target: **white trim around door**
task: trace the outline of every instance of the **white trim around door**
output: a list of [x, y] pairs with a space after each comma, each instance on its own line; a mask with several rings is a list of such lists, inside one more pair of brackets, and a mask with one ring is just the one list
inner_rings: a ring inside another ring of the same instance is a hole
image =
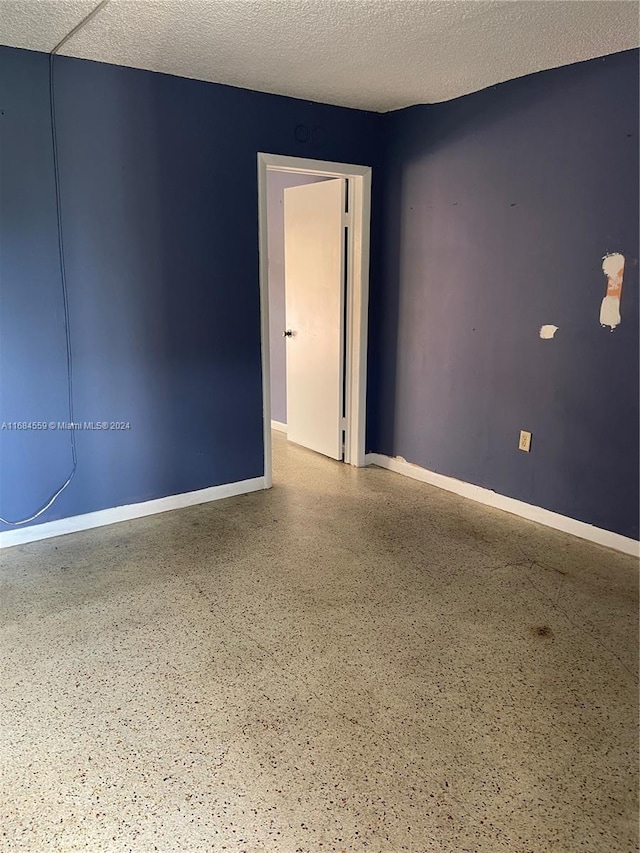
[[371, 167], [307, 159], [263, 153], [258, 153], [258, 223], [259, 229], [261, 333], [264, 445], [264, 476], [266, 489], [272, 485], [272, 476], [269, 329], [267, 202], [267, 171], [282, 171], [349, 179], [349, 199], [347, 259], [346, 364], [346, 421], [344, 462], [359, 467], [365, 466], [365, 425], [368, 311], [371, 192]]

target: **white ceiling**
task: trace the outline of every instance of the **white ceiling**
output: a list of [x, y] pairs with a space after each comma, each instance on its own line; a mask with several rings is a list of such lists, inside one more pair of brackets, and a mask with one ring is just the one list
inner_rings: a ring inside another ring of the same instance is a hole
[[[639, 46], [639, 4], [634, 0], [436, 0], [109, 0], [107, 5], [61, 48], [64, 54], [317, 101], [383, 112], [413, 104], [440, 102], [526, 74]], [[97, 5], [98, 0], [0, 0], [0, 43], [47, 52]]]

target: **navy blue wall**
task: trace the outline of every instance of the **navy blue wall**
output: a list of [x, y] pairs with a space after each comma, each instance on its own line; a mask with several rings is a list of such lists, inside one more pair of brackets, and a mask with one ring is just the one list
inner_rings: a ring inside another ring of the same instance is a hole
[[[442, 105], [414, 107], [385, 116], [386, 153], [382, 207], [384, 242], [383, 277], [372, 280], [368, 449], [388, 454], [630, 537], [638, 538], [638, 113], [638, 51], [634, 51], [523, 78]], [[621, 324], [614, 332], [599, 326], [599, 310], [606, 286], [600, 259], [612, 251], [626, 255]], [[532, 453], [517, 451], [519, 429], [533, 432]], [[539, 329], [545, 323], [560, 327], [553, 340], [540, 340]]]
[[[257, 151], [376, 165], [379, 116], [152, 73], [60, 57], [55, 64], [62, 201], [74, 366], [76, 421], [129, 421], [132, 429], [124, 432], [77, 432], [78, 470], [74, 482], [39, 522], [259, 476], [263, 473], [257, 226]], [[48, 101], [48, 57], [44, 54], [0, 48], [1, 195], [0, 252], [0, 422], [67, 420], [66, 381], [62, 305], [56, 243], [55, 206]], [[65, 480], [71, 464], [68, 433], [42, 432], [17, 433], [0, 430], [0, 514], [15, 519], [33, 511]]]
[[[638, 52], [630, 52], [517, 80], [446, 104], [380, 116], [69, 58], [56, 59], [61, 181], [75, 375], [76, 420], [130, 421], [129, 432], [77, 432], [79, 467], [75, 481], [39, 522], [257, 476], [263, 474], [257, 235], [256, 152], [262, 151], [374, 165], [368, 447], [629, 536], [638, 537]], [[47, 55], [0, 48], [0, 422], [66, 420], [66, 378], [49, 120]], [[0, 431], [0, 514], [18, 518], [38, 507], [65, 478], [71, 465], [68, 433]], [[606, 286], [600, 262], [606, 252], [622, 252], [627, 260], [622, 298], [622, 324], [613, 332], [600, 328], [597, 312]], [[531, 455], [515, 447], [521, 427], [534, 432]], [[537, 333], [545, 322], [560, 326], [554, 340], [541, 341]]]

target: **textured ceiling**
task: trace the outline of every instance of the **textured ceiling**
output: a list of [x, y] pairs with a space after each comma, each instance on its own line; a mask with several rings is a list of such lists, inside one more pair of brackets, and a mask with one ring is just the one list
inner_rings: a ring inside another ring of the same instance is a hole
[[85, 16], [97, 5], [98, 0], [24, 0], [20, 2], [0, 0], [0, 43], [20, 47], [43, 51], [49, 51]]
[[[501, 0], [492, 3], [480, 0], [211, 0], [112, 0], [62, 47], [64, 54], [346, 106], [385, 111], [413, 104], [443, 101], [533, 72], [639, 46], [639, 3], [608, 0]], [[47, 52], [95, 6], [99, 0], [0, 0], [0, 43]]]

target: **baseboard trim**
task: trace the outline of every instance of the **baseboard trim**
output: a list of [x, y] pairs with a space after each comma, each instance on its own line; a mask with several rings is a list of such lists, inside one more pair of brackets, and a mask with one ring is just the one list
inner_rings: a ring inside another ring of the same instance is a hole
[[271, 429], [282, 432], [286, 434], [287, 432], [287, 424], [275, 420], [271, 420]]
[[374, 465], [457, 494], [475, 501], [510, 513], [618, 551], [634, 556], [640, 556], [640, 542], [548, 510], [497, 493], [487, 489], [428, 470], [399, 458], [393, 458], [377, 453], [368, 453], [365, 458], [365, 465]]
[[0, 549], [26, 543], [90, 529], [208, 502], [265, 489], [265, 477], [259, 477], [228, 484], [221, 485], [138, 503], [98, 511], [40, 524], [1, 532], [0, 537]]

